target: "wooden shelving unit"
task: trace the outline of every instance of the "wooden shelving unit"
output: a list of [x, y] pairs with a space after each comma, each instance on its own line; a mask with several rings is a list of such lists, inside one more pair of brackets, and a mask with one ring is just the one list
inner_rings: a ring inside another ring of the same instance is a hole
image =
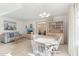
[[52, 35], [58, 34], [62, 34], [63, 36], [61, 43], [62, 44], [64, 44], [64, 22], [62, 21], [48, 21], [47, 24], [48, 25], [47, 28], [47, 35], [54, 36]]
[[63, 21], [59, 21], [55, 22], [51, 21], [52, 22], [48, 22], [48, 32], [53, 33], [51, 32], [56, 33], [63, 33], [64, 31], [64, 25]]

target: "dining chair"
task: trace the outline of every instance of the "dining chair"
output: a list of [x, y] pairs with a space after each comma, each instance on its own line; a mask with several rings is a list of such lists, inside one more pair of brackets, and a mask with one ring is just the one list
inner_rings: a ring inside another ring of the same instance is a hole
[[36, 39], [40, 37], [39, 36], [38, 34], [34, 34], [33, 36], [32, 34], [32, 41], [31, 39], [32, 46], [33, 54], [38, 55], [39, 51], [38, 52], [39, 48], [39, 44], [35, 42]]
[[55, 51], [56, 53], [58, 49], [61, 41], [62, 39], [62, 35], [60, 35], [60, 36], [56, 41], [58, 42], [51, 45], [52, 44], [46, 44], [48, 48], [47, 51], [49, 55], [54, 55], [55, 53]]

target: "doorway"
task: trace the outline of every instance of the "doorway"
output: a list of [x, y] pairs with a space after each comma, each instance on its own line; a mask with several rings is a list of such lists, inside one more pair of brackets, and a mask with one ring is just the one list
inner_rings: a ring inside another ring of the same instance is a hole
[[37, 34], [42, 35], [46, 35], [47, 30], [45, 29], [47, 29], [47, 25], [45, 21], [39, 21], [41, 22], [37, 22]]

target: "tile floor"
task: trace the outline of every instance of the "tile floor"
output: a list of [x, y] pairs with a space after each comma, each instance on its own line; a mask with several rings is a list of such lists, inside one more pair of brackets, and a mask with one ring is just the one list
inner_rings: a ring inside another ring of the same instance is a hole
[[[19, 40], [17, 42], [13, 42], [5, 44], [4, 43], [0, 43], [0, 56], [34, 56], [32, 53], [31, 40], [26, 39], [23, 39]], [[67, 49], [67, 45], [60, 45], [59, 49], [57, 50], [61, 52], [58, 52], [54, 55], [57, 56], [68, 56]]]

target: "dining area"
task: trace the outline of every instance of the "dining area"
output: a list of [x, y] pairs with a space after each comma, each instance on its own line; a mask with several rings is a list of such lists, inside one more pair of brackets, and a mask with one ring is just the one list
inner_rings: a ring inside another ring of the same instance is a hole
[[58, 49], [61, 43], [62, 39], [62, 34], [59, 34], [55, 36], [49, 36], [37, 35], [33, 35], [32, 38], [31, 42], [32, 44], [32, 51], [35, 56], [55, 56], [53, 55], [57, 52], [59, 52]]

